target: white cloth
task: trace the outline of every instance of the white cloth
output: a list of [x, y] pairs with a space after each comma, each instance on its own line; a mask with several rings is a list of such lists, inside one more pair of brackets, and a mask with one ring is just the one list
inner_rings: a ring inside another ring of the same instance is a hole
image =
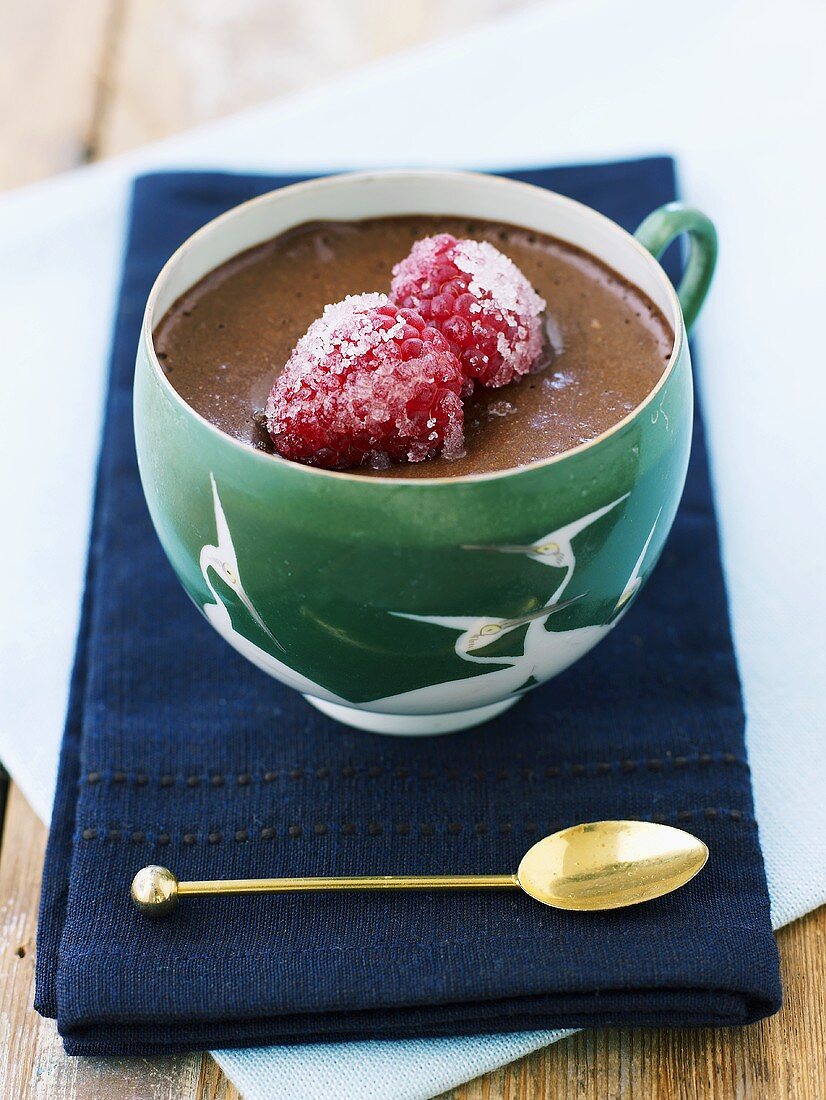
[[[668, 151], [679, 157], [683, 194], [715, 219], [721, 238], [719, 272], [700, 325], [703, 392], [736, 646], [745, 694], [754, 786], [776, 926], [826, 902], [826, 702], [821, 684], [826, 640], [826, 508], [823, 412], [826, 397], [820, 327], [825, 299], [826, 226], [822, 217], [824, 84], [821, 49], [826, 37], [826, 6], [816, 0], [697, 0], [690, 6], [670, 0], [556, 0], [479, 30], [356, 72], [325, 88], [254, 110], [140, 151], [10, 195], [0, 200], [0, 331], [3, 343], [0, 409], [32, 409], [30, 420], [7, 414], [3, 425], [0, 499], [4, 516], [4, 600], [0, 666], [0, 756], [43, 820], [49, 816], [82, 586], [101, 405], [129, 182], [135, 172], [160, 167], [217, 167], [275, 172], [400, 165], [513, 167]], [[546, 1032], [481, 1038], [220, 1052], [217, 1059], [250, 1100], [270, 1097], [420, 1100], [558, 1038]]]

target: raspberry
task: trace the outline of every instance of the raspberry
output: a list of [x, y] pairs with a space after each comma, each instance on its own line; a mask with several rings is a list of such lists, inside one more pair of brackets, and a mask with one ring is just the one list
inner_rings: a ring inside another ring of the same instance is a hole
[[446, 233], [417, 241], [408, 256], [394, 267], [390, 299], [400, 307], [416, 309], [428, 323], [438, 327], [457, 356], [471, 389], [475, 383], [490, 387], [499, 387], [528, 372], [540, 356], [543, 346], [541, 315], [546, 305], [517, 266], [488, 242], [458, 239]]
[[441, 453], [446, 457], [459, 457], [463, 448], [462, 371], [446, 339], [414, 310], [396, 308], [384, 294], [361, 294], [327, 307], [297, 344], [271, 392], [266, 409], [267, 427], [279, 454], [288, 459], [336, 470], [367, 464], [384, 469], [393, 461], [421, 461]]

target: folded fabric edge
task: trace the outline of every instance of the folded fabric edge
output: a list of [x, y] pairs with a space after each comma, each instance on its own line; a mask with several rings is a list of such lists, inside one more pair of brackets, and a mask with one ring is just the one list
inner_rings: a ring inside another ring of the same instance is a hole
[[[602, 1027], [657, 1027], [744, 1026], [775, 1012], [780, 1008], [780, 988], [756, 988], [724, 989], [711, 987], [670, 989], [602, 990], [595, 994], [515, 998], [501, 1004], [461, 1005], [449, 1021], [438, 1022], [428, 1010], [432, 1007], [440, 1012], [445, 1006], [423, 1006], [383, 1011], [369, 1010], [357, 1014], [355, 1026], [352, 1012], [348, 1014], [348, 1025], [342, 1027], [336, 1014], [318, 1015], [267, 1016], [211, 1022], [226, 1034], [210, 1037], [209, 1049], [246, 1045], [255, 1046], [307, 1046], [326, 1039], [338, 1044], [362, 1041], [469, 1037], [474, 1035]], [[207, 1049], [201, 1033], [201, 1020], [175, 1019], [162, 1023], [155, 1019], [132, 1017], [116, 1024], [85, 1020], [82, 1024], [61, 1021], [59, 1028], [68, 1053], [103, 1055], [183, 1053]], [[154, 1038], [131, 1042], [135, 1026], [154, 1023]]]

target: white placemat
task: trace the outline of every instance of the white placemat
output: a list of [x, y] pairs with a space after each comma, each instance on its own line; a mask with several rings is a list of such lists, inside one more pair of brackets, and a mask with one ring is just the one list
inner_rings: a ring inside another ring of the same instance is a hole
[[[174, 166], [291, 172], [378, 166], [516, 167], [664, 152], [678, 156], [684, 196], [710, 213], [721, 234], [717, 280], [700, 324], [703, 393], [737, 652], [743, 681], [754, 786], [776, 926], [826, 902], [826, 702], [821, 687], [826, 640], [826, 451], [821, 423], [826, 391], [818, 331], [825, 293], [826, 228], [822, 214], [824, 84], [821, 45], [826, 39], [826, 6], [816, 0], [697, 0], [689, 7], [671, 0], [558, 0], [468, 34], [355, 72], [325, 88], [254, 110], [143, 150], [7, 196], [0, 200], [0, 330], [3, 336], [0, 409], [31, 409], [31, 417], [7, 416], [0, 442], [0, 497], [4, 514], [5, 587], [0, 658], [0, 756], [42, 819], [49, 817], [82, 585], [102, 398], [130, 178], [138, 171]], [[552, 1040], [554, 1032], [472, 1039], [281, 1048], [216, 1055], [247, 1097], [424, 1099]]]

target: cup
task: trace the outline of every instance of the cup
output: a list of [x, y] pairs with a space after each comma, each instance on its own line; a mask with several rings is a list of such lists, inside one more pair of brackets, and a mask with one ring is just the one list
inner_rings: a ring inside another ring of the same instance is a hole
[[[159, 540], [185, 589], [215, 629], [236, 650], [333, 718], [359, 728], [390, 734], [436, 734], [483, 723], [516, 703], [525, 692], [557, 675], [598, 643], [627, 611], [655, 564], [671, 527], [685, 480], [692, 431], [692, 385], [687, 333], [708, 289], [716, 253], [715, 229], [704, 215], [674, 202], [650, 214], [634, 236], [586, 206], [532, 185], [474, 173], [391, 171], [331, 176], [287, 187], [243, 204], [206, 225], [177, 250], [159, 275], [148, 299], [138, 353], [135, 387], [135, 429], [140, 475]], [[164, 375], [153, 346], [153, 329], [174, 301], [204, 275], [236, 254], [308, 220], [348, 220], [407, 214], [440, 214], [506, 222], [563, 239], [589, 251], [644, 291], [665, 315], [676, 334], [672, 354], [658, 383], [643, 402], [609, 431], [562, 454], [524, 467], [456, 478], [411, 479], [373, 478], [304, 466], [249, 448], [214, 427], [183, 401]], [[676, 293], [655, 257], [681, 232], [691, 241], [685, 275]]]

